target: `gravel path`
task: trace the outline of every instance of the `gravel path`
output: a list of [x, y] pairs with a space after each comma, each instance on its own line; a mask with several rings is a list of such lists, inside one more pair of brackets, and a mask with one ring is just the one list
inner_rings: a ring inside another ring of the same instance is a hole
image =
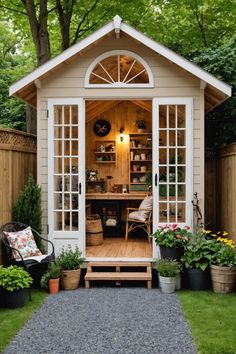
[[16, 336], [5, 350], [3, 354], [108, 354], [196, 354], [196, 350], [187, 324], [183, 316], [176, 294], [162, 294], [158, 289], [132, 288], [96, 288], [86, 289], [82, 288], [74, 291], [61, 291], [56, 295], [49, 295], [44, 304], [33, 316]]

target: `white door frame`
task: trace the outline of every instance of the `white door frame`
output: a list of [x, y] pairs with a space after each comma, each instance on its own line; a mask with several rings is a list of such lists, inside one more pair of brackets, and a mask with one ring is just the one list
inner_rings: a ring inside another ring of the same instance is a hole
[[[192, 138], [193, 134], [192, 129], [192, 122], [193, 116], [192, 112], [193, 108], [193, 98], [179, 97], [175, 98], [167, 97], [164, 98], [153, 98], [153, 111], [152, 115], [153, 153], [153, 165], [152, 169], [153, 177], [153, 184], [152, 188], [153, 192], [153, 232], [155, 232], [160, 224], [159, 219], [159, 185], [158, 181], [159, 165], [159, 105], [185, 105], [186, 109], [186, 116], [185, 120], [186, 128], [186, 222], [181, 225], [188, 225], [192, 227], [193, 214], [193, 210], [191, 201], [193, 196], [193, 168], [192, 163], [193, 155]], [[153, 258], [159, 258], [159, 252], [158, 248], [153, 241]]]
[[[73, 247], [78, 246], [84, 256], [85, 252], [85, 180], [85, 117], [84, 100], [81, 98], [59, 98], [55, 99], [48, 99], [48, 113], [49, 111], [48, 120], [48, 211], [49, 239], [54, 242], [56, 251], [57, 254], [61, 247], [69, 244]], [[77, 105], [79, 118], [78, 128], [79, 134], [78, 138], [79, 140], [78, 147], [79, 155], [78, 178], [78, 186], [81, 185], [81, 191], [78, 196], [78, 208], [79, 210], [78, 231], [58, 231], [54, 230], [54, 177], [53, 179], [54, 173], [54, 105]]]

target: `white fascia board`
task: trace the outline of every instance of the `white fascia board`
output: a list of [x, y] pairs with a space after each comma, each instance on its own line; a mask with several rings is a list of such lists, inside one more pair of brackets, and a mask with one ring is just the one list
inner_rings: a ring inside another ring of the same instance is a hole
[[191, 62], [177, 54], [171, 50], [143, 34], [132, 27], [122, 22], [121, 25], [121, 30], [130, 36], [134, 38], [156, 52], [179, 66], [185, 70], [205, 81], [220, 91], [224, 93], [230, 97], [232, 94], [232, 90], [231, 86], [223, 82]]
[[62, 63], [88, 46], [105, 35], [114, 30], [114, 25], [113, 21], [112, 21], [88, 36], [76, 44], [64, 51], [60, 54], [39, 67], [32, 72], [9, 87], [9, 96], [14, 95], [18, 91], [32, 82], [33, 82], [52, 69], [58, 65]]

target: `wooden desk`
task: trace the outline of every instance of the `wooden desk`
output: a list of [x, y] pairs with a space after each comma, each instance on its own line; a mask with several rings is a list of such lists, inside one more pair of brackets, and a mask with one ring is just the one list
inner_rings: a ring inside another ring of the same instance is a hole
[[115, 193], [108, 192], [104, 193], [86, 193], [86, 200], [143, 200], [148, 193], [149, 192], [129, 193]]

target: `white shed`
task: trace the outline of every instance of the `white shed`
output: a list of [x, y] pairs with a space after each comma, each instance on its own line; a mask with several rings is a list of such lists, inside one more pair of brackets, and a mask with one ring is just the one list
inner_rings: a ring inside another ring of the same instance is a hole
[[[117, 15], [112, 21], [37, 69], [10, 87], [10, 95], [14, 95], [37, 108], [37, 130], [38, 182], [42, 188], [43, 224], [58, 251], [65, 244], [78, 245], [87, 259], [132, 260], [136, 259], [149, 260], [156, 256], [156, 247], [151, 245], [144, 234], [133, 233], [125, 242], [124, 229], [126, 208], [138, 206], [147, 193], [148, 180], [152, 177], [153, 208], [152, 213], [153, 231], [162, 223], [174, 223], [193, 226], [193, 210], [192, 205], [193, 193], [197, 192], [200, 198], [200, 205], [204, 214], [204, 118], [206, 113], [231, 96], [231, 87], [162, 45], [146, 36], [122, 21]], [[104, 230], [104, 239], [102, 245], [86, 247], [86, 211], [101, 214]]]

